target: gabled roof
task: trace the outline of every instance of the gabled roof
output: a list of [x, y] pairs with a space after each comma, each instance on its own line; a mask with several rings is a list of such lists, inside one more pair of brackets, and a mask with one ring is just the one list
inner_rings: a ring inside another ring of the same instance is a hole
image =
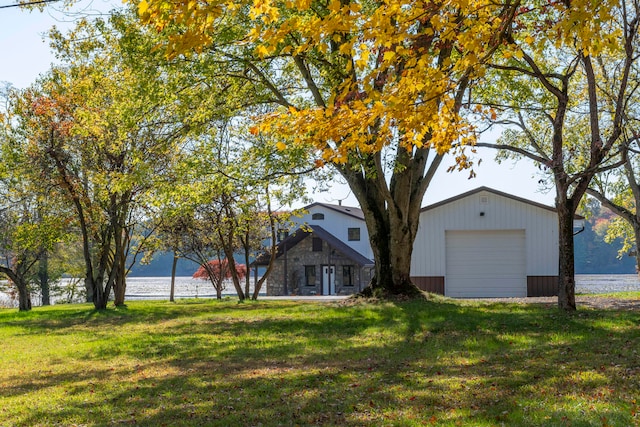
[[[314, 225], [307, 225], [298, 229], [278, 244], [276, 250], [277, 250], [276, 259], [285, 254], [285, 249], [288, 251], [294, 247], [304, 239], [310, 235], [320, 238], [348, 258], [360, 266], [373, 265], [373, 261], [368, 259], [333, 235], [321, 227]], [[257, 265], [267, 265], [271, 256], [267, 253], [263, 253], [257, 257], [252, 264]]]
[[341, 213], [364, 221], [364, 213], [360, 208], [347, 206], [327, 204], [325, 203], [316, 202], [311, 204], [304, 207], [303, 209], [308, 210], [313, 207], [318, 206]]
[[[554, 212], [558, 212], [555, 207], [550, 206], [527, 199], [516, 196], [493, 189], [485, 186], [482, 186], [477, 188], [442, 201], [426, 206], [421, 209], [421, 212], [431, 210], [484, 191], [503, 197], [540, 208]], [[574, 219], [584, 219], [584, 217], [576, 214]]]

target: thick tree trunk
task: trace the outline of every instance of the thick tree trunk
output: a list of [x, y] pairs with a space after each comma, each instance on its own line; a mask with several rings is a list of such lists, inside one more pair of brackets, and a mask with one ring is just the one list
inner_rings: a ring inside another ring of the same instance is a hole
[[21, 271], [20, 265], [16, 269], [17, 271], [5, 266], [0, 266], [0, 273], [5, 274], [16, 287], [18, 291], [19, 303], [19, 311], [26, 311], [31, 310], [32, 306], [30, 298], [30, 294], [27, 283], [24, 279], [24, 273], [27, 273]]
[[32, 306], [30, 295], [27, 284], [23, 281], [19, 279], [18, 283], [15, 283], [18, 290], [19, 300], [19, 311], [27, 311], [31, 310]]
[[95, 277], [90, 277], [88, 280], [92, 293], [92, 299], [95, 309], [99, 310], [103, 310], [107, 308], [108, 300], [111, 289], [110, 283], [105, 284], [106, 256], [104, 254], [96, 269], [96, 273]]
[[422, 295], [421, 291], [411, 282], [410, 276], [411, 260], [414, 240], [417, 232], [421, 204], [423, 192], [419, 197], [406, 190], [399, 190], [391, 204], [384, 196], [384, 191], [377, 190], [370, 185], [364, 185], [356, 191], [355, 185], [350, 186], [358, 198], [364, 214], [375, 262], [375, 273], [369, 286], [362, 291], [364, 296], [389, 297], [404, 295], [411, 297], [416, 297]]
[[118, 214], [117, 204], [115, 201], [114, 195], [113, 209], [111, 221], [114, 232], [114, 241], [115, 251], [111, 267], [114, 271], [112, 273], [113, 277], [114, 305], [117, 307], [125, 305], [126, 283], [126, 261], [127, 249], [129, 245], [129, 233], [126, 227], [122, 225], [123, 221]]
[[93, 291], [93, 302], [95, 309], [99, 310], [103, 310], [107, 308], [108, 300], [108, 294], [103, 287], [102, 280], [98, 283], [94, 282]]
[[558, 307], [565, 311], [576, 311], [575, 290], [575, 275], [574, 254], [573, 225], [574, 213], [567, 201], [558, 199], [556, 205], [559, 224], [559, 280]]
[[179, 258], [178, 254], [175, 251], [174, 253], [172, 267], [171, 277], [170, 296], [169, 298], [170, 302], [175, 302], [174, 296], [175, 288], [175, 281], [177, 265]]

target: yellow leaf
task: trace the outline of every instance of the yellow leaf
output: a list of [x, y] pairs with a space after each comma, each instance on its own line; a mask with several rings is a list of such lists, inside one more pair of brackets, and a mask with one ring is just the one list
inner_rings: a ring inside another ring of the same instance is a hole
[[534, 42], [534, 38], [530, 35], [527, 35], [525, 38], [525, 42], [530, 45]]
[[287, 146], [282, 142], [277, 142], [276, 147], [277, 149], [281, 151], [285, 150]]
[[141, 0], [141, 1], [138, 6], [138, 14], [141, 15], [145, 14], [149, 7], [149, 5], [146, 0]]
[[335, 13], [339, 12], [341, 8], [341, 4], [339, 0], [331, 0], [329, 3], [328, 7], [330, 11]]
[[256, 49], [256, 54], [262, 58], [263, 58], [268, 55], [269, 52], [267, 48], [263, 45], [259, 45]]
[[343, 43], [339, 48], [339, 52], [342, 54], [347, 55], [351, 52], [352, 43], [348, 42], [347, 43]]
[[383, 56], [384, 61], [391, 61], [396, 55], [397, 54], [393, 51], [386, 51], [384, 54], [384, 58]]
[[299, 10], [307, 10], [310, 8], [311, 4], [311, 0], [296, 0], [296, 8]]

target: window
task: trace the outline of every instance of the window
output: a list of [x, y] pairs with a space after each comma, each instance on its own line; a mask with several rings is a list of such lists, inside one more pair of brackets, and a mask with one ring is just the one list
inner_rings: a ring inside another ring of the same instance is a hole
[[305, 285], [308, 286], [315, 286], [316, 282], [316, 270], [315, 265], [306, 266], [305, 267]]
[[323, 250], [323, 243], [322, 239], [315, 237], [313, 237], [312, 240], [312, 251], [315, 252], [322, 252]]
[[322, 213], [316, 213], [312, 214], [312, 220], [324, 220], [324, 214]]
[[342, 267], [343, 269], [343, 278], [342, 282], [343, 286], [354, 286], [353, 275], [354, 270], [352, 265], [346, 265]]
[[348, 240], [351, 241], [360, 241], [360, 228], [348, 228]]

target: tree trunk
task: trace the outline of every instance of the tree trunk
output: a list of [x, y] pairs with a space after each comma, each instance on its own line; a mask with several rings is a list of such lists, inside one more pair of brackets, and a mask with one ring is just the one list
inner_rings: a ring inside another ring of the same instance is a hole
[[125, 305], [126, 284], [126, 258], [129, 232], [122, 224], [123, 222], [120, 218], [115, 197], [113, 196], [111, 220], [111, 225], [114, 232], [113, 236], [114, 240], [115, 251], [111, 267], [113, 271], [114, 306], [119, 307]]
[[[250, 291], [251, 274], [250, 273], [250, 261], [249, 244], [247, 243], [244, 248], [245, 268], [245, 298], [249, 298], [251, 294]], [[248, 243], [250, 238], [247, 232], [247, 236], [244, 237]]]
[[[375, 263], [375, 273], [369, 288], [362, 291], [366, 295], [378, 296], [382, 297], [397, 295], [417, 296], [421, 294], [411, 281], [410, 272], [412, 252], [415, 235], [410, 231], [417, 228], [417, 218], [405, 221], [382, 219], [384, 212], [380, 212], [376, 219], [367, 221], [367, 225], [370, 235], [370, 242], [373, 250]], [[411, 223], [415, 221], [415, 227]]]
[[107, 308], [108, 300], [108, 294], [103, 287], [102, 283], [98, 283], [94, 282], [93, 293], [93, 302], [95, 309], [99, 310], [103, 310]]
[[104, 253], [98, 264], [96, 276], [89, 279], [92, 291], [92, 299], [95, 309], [99, 310], [103, 310], [107, 308], [108, 300], [111, 288], [108, 282], [105, 287], [105, 284], [106, 254], [105, 256]]
[[32, 306], [30, 298], [30, 295], [27, 284], [23, 278], [25, 276], [19, 272], [21, 271], [20, 266], [16, 267], [16, 271], [8, 267], [0, 266], [0, 272], [6, 275], [9, 279], [16, 287], [18, 291], [19, 299], [19, 311], [26, 311], [31, 310]]
[[[387, 189], [383, 181], [375, 178], [368, 178], [355, 174], [343, 173], [360, 204], [363, 211], [375, 262], [375, 273], [369, 285], [361, 293], [366, 296], [391, 297], [402, 295], [412, 297], [422, 296], [421, 291], [411, 282], [410, 273], [413, 244], [417, 233], [421, 204], [430, 176], [416, 181], [413, 174], [408, 168], [403, 172], [395, 172]], [[412, 171], [420, 176], [421, 172]], [[433, 171], [437, 167], [438, 161], [434, 166]]]
[[558, 198], [556, 203], [559, 225], [559, 280], [558, 307], [565, 311], [576, 311], [575, 290], [575, 275], [574, 254], [573, 225], [574, 213], [566, 200], [562, 200]]
[[170, 302], [175, 302], [174, 296], [175, 286], [175, 281], [177, 265], [179, 258], [178, 254], [174, 251], [171, 276], [170, 296], [169, 298]]
[[277, 249], [276, 251], [277, 244], [276, 221], [272, 211], [269, 191], [268, 186], [265, 189], [267, 201], [267, 211], [269, 220], [270, 236], [271, 247], [270, 250], [271, 253], [269, 263], [263, 275], [259, 280], [257, 279], [258, 271], [258, 266], [255, 267], [255, 274], [256, 280], [254, 284], [254, 291], [252, 297], [253, 300], [257, 300], [262, 286], [269, 276], [273, 268], [277, 253]]
[[27, 311], [31, 310], [32, 306], [30, 295], [27, 284], [22, 280], [18, 280], [15, 284], [18, 290], [19, 300], [19, 311]]
[[42, 305], [47, 306], [51, 304], [50, 297], [50, 289], [48, 269], [48, 261], [49, 257], [47, 251], [43, 251], [42, 255], [39, 261], [38, 277], [40, 285], [41, 293]]

